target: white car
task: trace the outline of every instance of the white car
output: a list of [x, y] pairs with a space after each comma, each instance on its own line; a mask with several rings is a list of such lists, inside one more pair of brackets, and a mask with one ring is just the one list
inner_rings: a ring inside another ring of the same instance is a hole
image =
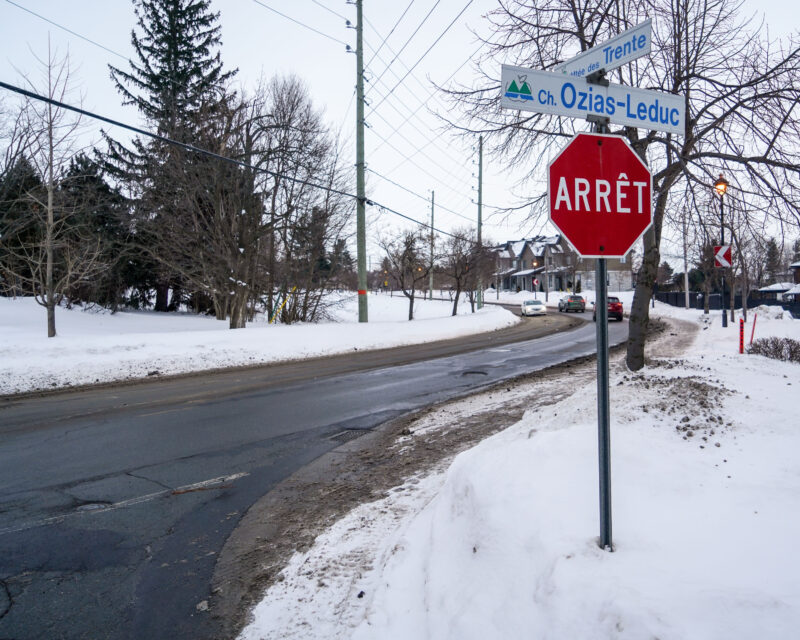
[[526, 316], [546, 315], [547, 309], [543, 301], [539, 300], [526, 300], [521, 305], [521, 315]]

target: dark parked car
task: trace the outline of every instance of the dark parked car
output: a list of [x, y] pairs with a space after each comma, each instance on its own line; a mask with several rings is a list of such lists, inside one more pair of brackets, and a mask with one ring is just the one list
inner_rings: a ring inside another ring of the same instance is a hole
[[[608, 319], [614, 318], [619, 321], [623, 321], [623, 306], [619, 298], [610, 295], [607, 299]], [[593, 321], [596, 321], [596, 306], [593, 302]]]
[[559, 300], [558, 307], [558, 312], [565, 312], [574, 311], [583, 313], [585, 310], [585, 301], [580, 295], [568, 295], [563, 297]]

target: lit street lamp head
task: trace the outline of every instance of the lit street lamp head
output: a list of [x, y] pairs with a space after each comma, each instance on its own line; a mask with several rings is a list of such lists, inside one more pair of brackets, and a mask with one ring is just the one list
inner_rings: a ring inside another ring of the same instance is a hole
[[726, 180], [721, 173], [719, 177], [715, 182], [714, 185], [715, 192], [721, 197], [726, 193], [727, 188], [729, 184], [727, 180]]

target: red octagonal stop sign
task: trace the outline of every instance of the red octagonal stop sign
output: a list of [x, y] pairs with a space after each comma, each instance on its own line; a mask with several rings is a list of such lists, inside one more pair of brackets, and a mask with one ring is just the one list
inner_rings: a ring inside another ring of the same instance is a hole
[[624, 138], [612, 135], [578, 133], [548, 166], [548, 187], [550, 220], [566, 238], [580, 256], [591, 258], [619, 258], [625, 256], [636, 242], [652, 223], [652, 181], [650, 171]]

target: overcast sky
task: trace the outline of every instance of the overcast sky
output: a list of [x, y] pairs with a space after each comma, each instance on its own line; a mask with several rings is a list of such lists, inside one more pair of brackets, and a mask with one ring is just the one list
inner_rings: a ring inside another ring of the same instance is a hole
[[[435, 190], [436, 226], [445, 230], [476, 223], [477, 141], [455, 140], [428, 111], [445, 111], [446, 105], [433, 88], [451, 78], [469, 85], [473, 78], [470, 62], [479, 45], [472, 32], [486, 30], [484, 15], [498, 4], [495, 0], [364, 0], [365, 30], [365, 60], [368, 64], [366, 153], [368, 194], [371, 198], [417, 219], [428, 220], [430, 191]], [[213, 0], [214, 9], [220, 12], [223, 44], [222, 55], [226, 67], [239, 69], [238, 81], [245, 87], [253, 87], [260, 75], [295, 73], [307, 83], [315, 106], [324, 110], [326, 119], [353, 148], [355, 56], [345, 50], [346, 43], [355, 48], [355, 31], [346, 27], [345, 19], [355, 23], [355, 6], [342, 0]], [[16, 85], [22, 72], [37, 80], [41, 71], [33, 55], [46, 56], [48, 33], [53, 47], [63, 54], [68, 50], [85, 108], [133, 124], [141, 124], [137, 111], [122, 108], [108, 73], [108, 63], [127, 68], [134, 17], [131, 1], [123, 0], [0, 0], [0, 80]], [[504, 222], [492, 214], [491, 205], [514, 205], [514, 179], [501, 166], [484, 158], [484, 236], [498, 241], [549, 231], [516, 215]], [[800, 24], [800, 7], [792, 0], [752, 0], [745, 5], [752, 11], [764, 12], [772, 35], [783, 35]], [[369, 235], [407, 224], [395, 216], [369, 209]], [[408, 70], [419, 61], [413, 72], [401, 83]], [[378, 260], [377, 250], [370, 249], [372, 260]]]

